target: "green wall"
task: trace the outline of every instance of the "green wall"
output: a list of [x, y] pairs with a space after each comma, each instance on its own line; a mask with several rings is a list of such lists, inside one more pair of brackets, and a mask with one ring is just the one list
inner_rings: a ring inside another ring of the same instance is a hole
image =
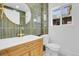
[[1, 21], [0, 25], [1, 24], [3, 25], [0, 26], [2, 30], [0, 32], [0, 38], [1, 38], [14, 37], [15, 37], [18, 30], [18, 28], [19, 26], [15, 24], [10, 21], [9, 20], [4, 14], [3, 19], [0, 19], [0, 23]]
[[[47, 16], [47, 4], [43, 4], [43, 5], [40, 3], [31, 3], [27, 4], [31, 10], [32, 16], [31, 17], [31, 21], [27, 24], [25, 24], [25, 13], [24, 12], [20, 12], [20, 25], [17, 25], [13, 23], [10, 21], [9, 20], [4, 13], [2, 20], [0, 16], [0, 40], [1, 39], [3, 38], [16, 37], [20, 30], [22, 30], [22, 26], [24, 28], [23, 31], [24, 35], [28, 35], [32, 34], [35, 35], [46, 34], [48, 30], [47, 28], [48, 28], [47, 24], [48, 26], [47, 21], [49, 19], [46, 19], [46, 21], [43, 21], [43, 16], [41, 16], [45, 13]], [[38, 20], [36, 21], [38, 22], [34, 22], [34, 19]], [[0, 15], [1, 15], [1, 9], [0, 11]], [[42, 26], [45, 24], [46, 24], [46, 26]], [[42, 8], [43, 8], [43, 9], [42, 10]], [[27, 12], [27, 11], [26, 10], [26, 12]]]

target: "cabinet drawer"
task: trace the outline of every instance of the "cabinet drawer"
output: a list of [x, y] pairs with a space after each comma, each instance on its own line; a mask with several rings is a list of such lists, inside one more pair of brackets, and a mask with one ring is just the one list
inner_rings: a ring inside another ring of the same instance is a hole
[[22, 44], [12, 47], [6, 49], [7, 52], [13, 52], [19, 49], [24, 47], [24, 44]]
[[39, 39], [37, 40], [26, 43], [25, 42], [25, 46], [28, 46], [29, 48], [37, 46], [42, 45], [42, 40]]
[[33, 44], [35, 46], [41, 46], [43, 43], [41, 39], [34, 41]]

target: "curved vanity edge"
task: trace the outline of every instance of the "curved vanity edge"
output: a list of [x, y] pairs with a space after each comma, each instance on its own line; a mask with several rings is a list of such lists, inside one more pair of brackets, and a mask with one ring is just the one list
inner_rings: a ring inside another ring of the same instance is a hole
[[11, 38], [1, 39], [0, 42], [0, 51], [14, 46], [25, 43], [36, 40], [41, 39], [43, 38], [38, 36], [32, 35], [26, 35], [28, 36], [18, 37]]

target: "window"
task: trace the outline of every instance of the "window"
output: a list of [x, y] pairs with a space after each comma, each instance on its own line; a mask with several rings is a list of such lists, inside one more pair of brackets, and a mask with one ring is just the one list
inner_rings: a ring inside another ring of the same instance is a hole
[[57, 19], [53, 19], [53, 25], [60, 25], [60, 19], [59, 18]]
[[72, 21], [72, 17], [71, 13], [72, 9], [72, 5], [66, 5], [62, 7], [62, 24], [71, 24]]
[[62, 24], [71, 24], [72, 20], [72, 17], [70, 16], [68, 17], [63, 17], [62, 20]]

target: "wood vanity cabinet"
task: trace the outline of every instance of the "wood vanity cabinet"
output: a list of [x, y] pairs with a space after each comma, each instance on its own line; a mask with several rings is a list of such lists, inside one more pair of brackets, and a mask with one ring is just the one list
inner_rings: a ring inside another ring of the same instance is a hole
[[5, 49], [0, 51], [0, 55], [3, 56], [42, 56], [43, 54], [43, 40], [41, 39], [36, 39], [38, 40], [31, 41], [26, 43], [20, 44], [16, 46]]

